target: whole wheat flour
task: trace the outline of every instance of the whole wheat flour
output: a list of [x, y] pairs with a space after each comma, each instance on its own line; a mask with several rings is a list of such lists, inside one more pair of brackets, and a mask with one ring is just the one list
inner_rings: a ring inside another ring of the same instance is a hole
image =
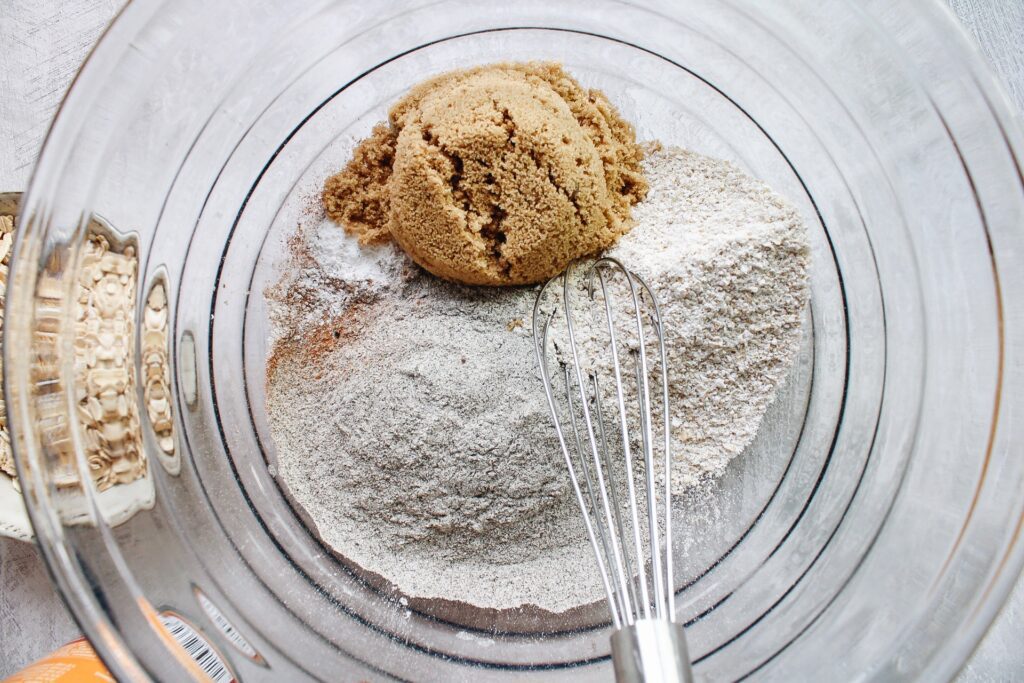
[[[436, 598], [501, 609], [532, 605], [554, 613], [600, 599], [602, 594], [539, 385], [529, 319], [537, 288], [481, 289], [448, 284], [414, 269], [397, 249], [386, 244], [370, 254], [343, 258], [352, 245], [316, 226], [300, 229], [292, 243], [293, 260], [269, 293], [275, 341], [268, 364], [267, 408], [280, 479], [327, 545], [365, 570], [381, 576], [410, 598]], [[651, 187], [647, 199], [634, 208], [637, 226], [610, 251], [642, 275], [660, 297], [666, 321], [679, 489], [719, 473], [752, 439], [801, 342], [801, 317], [807, 301], [808, 252], [804, 228], [795, 210], [760, 183], [726, 163], [677, 149], [651, 150], [642, 164]]]
[[[657, 191], [635, 209], [637, 235], [629, 235], [605, 253], [626, 265], [652, 287], [659, 300], [663, 318], [669, 377], [675, 492], [680, 493], [703, 477], [716, 476], [755, 438], [761, 419], [791, 364], [801, 340], [802, 315], [809, 295], [806, 281], [809, 256], [806, 231], [796, 211], [768, 188], [726, 163], [679, 149], [653, 151], [644, 168]], [[597, 314], [589, 318], [575, 314], [578, 338], [599, 377], [611, 375], [605, 321], [599, 296], [597, 306], [581, 307]], [[634, 312], [624, 280], [609, 279], [610, 290], [621, 308], [615, 318], [622, 342], [633, 338]], [[568, 339], [557, 319], [551, 333], [557, 347], [567, 350]], [[627, 404], [635, 405], [635, 384], [626, 383]], [[652, 381], [658, 377], [651, 357]], [[577, 283], [582, 298], [583, 281]], [[604, 386], [611, 393], [611, 381]]]

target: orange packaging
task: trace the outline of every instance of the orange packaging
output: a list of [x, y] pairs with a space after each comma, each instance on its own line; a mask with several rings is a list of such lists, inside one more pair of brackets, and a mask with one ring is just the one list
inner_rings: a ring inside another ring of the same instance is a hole
[[80, 638], [62, 647], [48, 656], [30, 665], [25, 669], [5, 679], [4, 683], [115, 683], [114, 677], [110, 674], [86, 639]]

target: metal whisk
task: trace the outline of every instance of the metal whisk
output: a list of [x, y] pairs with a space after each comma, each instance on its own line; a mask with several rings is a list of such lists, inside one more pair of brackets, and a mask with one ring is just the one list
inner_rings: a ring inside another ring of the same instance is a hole
[[[613, 665], [617, 681], [693, 681], [683, 628], [675, 622], [671, 535], [671, 453], [668, 378], [661, 312], [652, 288], [615, 258], [600, 258], [584, 272], [590, 304], [596, 305], [595, 294], [601, 292], [611, 373], [615, 386], [616, 409], [610, 416], [602, 406], [602, 392], [597, 370], [583, 362], [572, 305], [575, 286], [568, 271], [546, 283], [539, 294], [532, 313], [535, 349], [548, 405], [573, 488], [597, 562], [614, 629], [611, 639]], [[655, 474], [655, 446], [646, 329], [652, 327], [660, 371], [662, 428], [664, 433], [664, 552], [660, 540]], [[549, 329], [559, 310], [545, 312], [543, 302], [550, 285], [562, 282], [561, 306], [568, 334], [568, 350], [558, 362], [565, 385], [565, 404], [561, 404], [553, 385], [548, 355]], [[616, 273], [626, 281], [635, 319], [635, 338], [623, 345], [615, 320], [616, 307], [609, 284]], [[648, 547], [650, 551], [650, 576], [645, 558], [635, 477], [634, 444], [641, 446], [645, 475]], [[609, 441], [618, 431], [622, 442], [616, 453], [624, 466], [626, 501], [621, 505]], [[634, 426], [639, 418], [640, 440], [632, 439], [625, 387], [627, 381], [636, 381], [636, 412], [632, 413]], [[623, 350], [635, 364], [635, 376], [624, 379]], [[572, 450], [566, 436], [562, 415], [571, 423]]]

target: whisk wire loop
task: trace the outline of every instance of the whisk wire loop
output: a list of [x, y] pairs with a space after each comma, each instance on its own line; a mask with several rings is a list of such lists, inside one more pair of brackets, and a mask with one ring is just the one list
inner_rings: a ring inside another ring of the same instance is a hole
[[[583, 474], [592, 511], [602, 510], [605, 515], [605, 524], [598, 516], [595, 526], [606, 558], [610, 558], [615, 565], [620, 583], [619, 588], [614, 590], [619, 608], [627, 623], [633, 623], [627, 618], [631, 611], [626, 599], [626, 594], [622, 589], [622, 583], [627, 579], [610, 521], [612, 514], [607, 495], [610, 486], [604, 485], [604, 469], [598, 455], [596, 440], [591, 451], [594, 461], [594, 469], [598, 482], [596, 486], [594, 482], [577, 425], [576, 412], [573, 401], [572, 376], [567, 365], [564, 369], [566, 388], [566, 397], [569, 417], [573, 427], [573, 435]], [[587, 401], [581, 384], [580, 389], [582, 402]], [[598, 496], [602, 499], [600, 509], [598, 503]]]
[[533, 314], [535, 351], [549, 409], [554, 425], [561, 452], [563, 453], [572, 488], [578, 505], [583, 514], [584, 523], [589, 542], [594, 549], [599, 572], [611, 613], [613, 625], [617, 631], [623, 627], [623, 622], [616, 604], [615, 593], [612, 588], [605, 562], [602, 558], [595, 533], [594, 527], [586, 511], [587, 507], [570, 452], [568, 448], [556, 405], [546, 355], [550, 325], [554, 313], [546, 317], [542, 325], [538, 325], [541, 315], [540, 305], [545, 285], [535, 304]]
[[[604, 514], [604, 521], [599, 517], [597, 506], [592, 509], [602, 536], [607, 529], [611, 542], [611, 554], [606, 556], [616, 570], [618, 581], [616, 593], [623, 610], [622, 618], [628, 625], [635, 622], [635, 608], [625, 603], [629, 595], [627, 583], [625, 555], [619, 539], [613, 532], [613, 517], [608, 498], [608, 487], [605, 480], [594, 422], [591, 415], [589, 402], [585, 392], [584, 369], [580, 356], [580, 350], [576, 337], [576, 332], [570, 304], [572, 298], [570, 281], [567, 275], [563, 279], [563, 301], [565, 305], [565, 318], [577, 386], [579, 390], [582, 416], [586, 426], [591, 455], [598, 482], [601, 502], [601, 510]], [[587, 459], [581, 447], [578, 451], [583, 462]], [[575, 423], [576, 413], [570, 408], [570, 417]], [[567, 385], [567, 395], [571, 394], [571, 389]]]
[[[584, 360], [574, 315], [575, 283], [568, 272], [546, 283], [534, 306], [534, 331], [535, 349], [548, 404], [577, 499], [598, 563], [614, 623], [630, 625], [641, 619], [674, 620], [673, 570], [671, 544], [671, 450], [666, 356], [661, 311], [651, 288], [618, 260], [605, 257], [594, 262], [585, 274], [587, 295], [592, 303], [600, 295], [616, 406], [613, 417], [604, 414], [602, 384]], [[547, 288], [558, 281], [561, 285], [561, 300], [568, 343], [559, 361], [565, 385], [565, 400], [560, 413], [548, 357], [549, 330], [557, 311], [544, 315], [541, 308]], [[664, 456], [663, 522], [659, 518], [653, 411], [651, 359], [660, 365], [658, 376]], [[638, 408], [639, 440], [631, 435], [623, 361], [628, 356], [635, 368], [628, 381], [636, 383], [635, 400]], [[621, 504], [608, 427], [619, 432], [625, 476], [626, 505]], [[636, 440], [643, 460], [646, 501], [646, 540], [642, 531], [636, 477]], [[609, 278], [621, 273], [629, 294], [624, 308], [615, 300]], [[616, 310], [629, 310], [634, 320], [621, 329], [616, 323]], [[648, 356], [648, 328], [658, 348], [655, 357]], [[573, 449], [565, 436], [564, 419], [571, 423]], [[650, 557], [650, 577], [646, 568], [645, 539]], [[635, 321], [635, 329], [624, 342], [619, 336], [629, 331]]]
[[[605, 257], [590, 265], [582, 281], [569, 271], [543, 285], [535, 303], [533, 317], [535, 350], [547, 401], [574, 492], [596, 560], [615, 630], [611, 637], [612, 661], [617, 680], [629, 682], [675, 680], [693, 683], [683, 627], [675, 621], [671, 507], [671, 427], [664, 322], [657, 298], [648, 284], [616, 259]], [[552, 375], [548, 354], [549, 333], [560, 303], [568, 339], [557, 336], [552, 344], [561, 372]], [[573, 299], [588, 299], [594, 319], [589, 327], [576, 327]], [[554, 309], [548, 316], [542, 312], [546, 294], [553, 283], [560, 283], [561, 298], [551, 294]], [[564, 400], [552, 385], [552, 376], [564, 380]], [[603, 403], [614, 396], [616, 406], [606, 412]], [[565, 420], [571, 423], [572, 443], [567, 442]], [[657, 486], [657, 469], [663, 472], [664, 489]], [[603, 386], [600, 377], [611, 376], [615, 384]], [[660, 383], [660, 397], [652, 392], [652, 383]], [[646, 527], [641, 526], [641, 506], [646, 512]], [[656, 444], [656, 431], [660, 429], [665, 440]], [[653, 414], [660, 398], [660, 421]], [[650, 343], [657, 344], [657, 352], [647, 353]], [[642, 507], [638, 500], [640, 489], [646, 496]], [[664, 518], [659, 519], [659, 492]], [[633, 365], [629, 372], [623, 370], [624, 363]], [[655, 456], [661, 447], [663, 460]], [[654, 362], [661, 372], [652, 372]]]
[[[598, 278], [605, 311], [605, 316], [615, 384], [620, 433], [627, 475], [627, 495], [630, 514], [632, 536], [638, 567], [637, 576], [639, 597], [644, 613], [644, 618], [650, 618], [650, 602], [646, 574], [641, 560], [644, 556], [640, 530], [639, 513], [633, 474], [634, 470], [632, 447], [630, 439], [625, 398], [614, 311], [605, 276], [600, 267], [604, 259], [593, 264], [588, 272], [588, 293], [592, 301], [594, 297], [594, 275]], [[608, 262], [618, 266], [626, 276], [632, 290], [629, 272], [617, 261], [609, 258]], [[572, 318], [570, 303], [568, 297], [564, 301], [567, 320]], [[568, 283], [568, 274], [565, 275], [566, 290]], [[638, 605], [634, 602], [634, 613]]]
[[[640, 276], [633, 274], [633, 276], [647, 294], [653, 308], [652, 320], [659, 350], [660, 380], [662, 391], [662, 400], [664, 475], [664, 527], [666, 551], [665, 555], [664, 596], [668, 620], [674, 622], [676, 618], [673, 569], [671, 503], [671, 434], [670, 430], [668, 366], [665, 346], [663, 320], [658, 300], [649, 286]], [[650, 483], [652, 494], [654, 483], [651, 477]], [[661, 573], [656, 571], [656, 576]]]
[[[610, 495], [616, 525], [615, 529], [620, 539], [626, 539], [626, 534], [622, 514], [622, 508], [618, 495], [619, 489], [609, 451], [601, 399], [601, 389], [599, 379], [594, 375], [594, 400], [605, 470], [608, 474]], [[634, 564], [627, 553], [623, 552], [623, 560], [625, 575], [627, 579], [624, 598], [625, 602], [625, 609], [632, 611], [632, 605], [637, 604], [637, 595], [638, 589]]]

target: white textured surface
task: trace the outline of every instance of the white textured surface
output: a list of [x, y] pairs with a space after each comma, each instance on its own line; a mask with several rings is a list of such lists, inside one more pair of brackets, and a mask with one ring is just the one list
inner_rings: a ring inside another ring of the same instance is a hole
[[[0, 5], [0, 191], [23, 191], [51, 117], [80, 63], [109, 20], [123, 3], [119, 0], [1, 0]], [[0, 676], [5, 676], [78, 635], [76, 627], [53, 590], [34, 546], [0, 538]], [[948, 0], [949, 4], [979, 42], [984, 55], [1001, 76], [1018, 108], [1024, 109], [1024, 3], [1020, 0]], [[1024, 582], [1019, 582], [1012, 597], [959, 679], [960, 683], [1024, 680], [1024, 650], [1020, 644], [1024, 635]]]
[[[0, 191], [22, 191], [26, 186], [42, 140], [67, 87], [90, 48], [123, 2], [114, 0], [0, 0]], [[51, 585], [47, 572], [34, 546], [0, 537], [0, 677], [11, 673], [77, 636], [78, 629]]]
[[[1019, 112], [1024, 110], [1024, 0], [947, 0], [951, 8], [976, 41], [986, 59], [1000, 77]], [[1000, 614], [958, 678], [957, 683], [992, 683], [1024, 680], [1024, 592], [1024, 577], [1018, 580], [1014, 590]]]

